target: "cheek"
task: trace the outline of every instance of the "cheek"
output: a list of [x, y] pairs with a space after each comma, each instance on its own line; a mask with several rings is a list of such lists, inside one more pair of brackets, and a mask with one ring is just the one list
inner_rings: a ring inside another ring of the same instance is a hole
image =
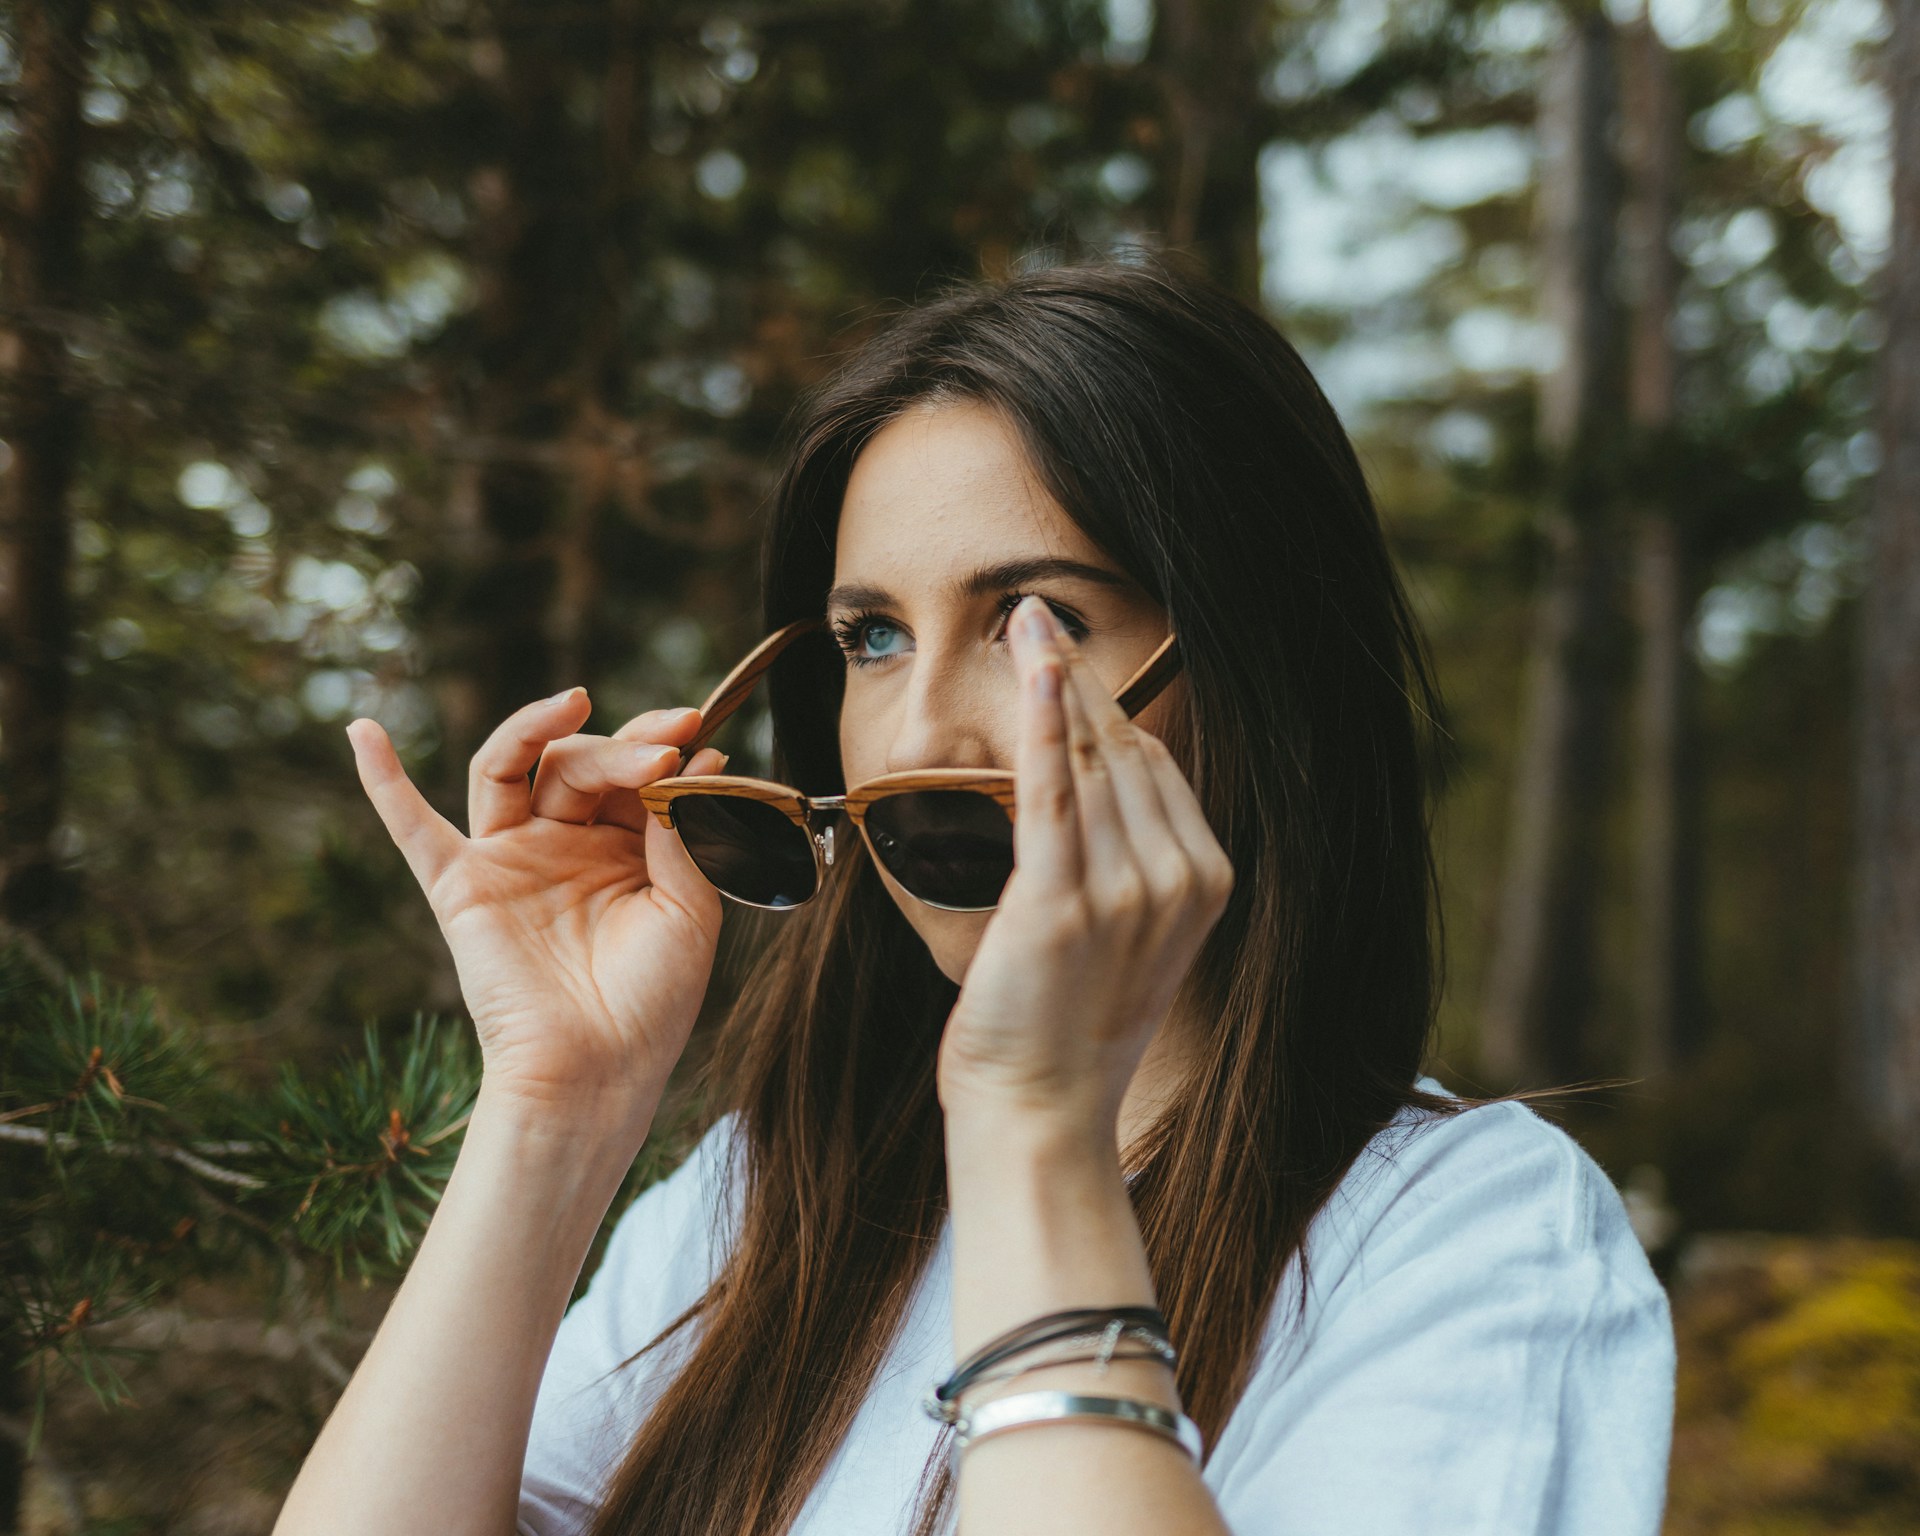
[[843, 693], [839, 710], [837, 732], [844, 783], [850, 788], [887, 771], [889, 755], [902, 727], [900, 690], [888, 681], [856, 680], [850, 677]]
[[963, 980], [992, 913], [955, 913], [930, 907], [906, 895], [876, 862], [873, 867], [891, 897], [927, 948], [936, 965], [946, 977], [957, 985]]

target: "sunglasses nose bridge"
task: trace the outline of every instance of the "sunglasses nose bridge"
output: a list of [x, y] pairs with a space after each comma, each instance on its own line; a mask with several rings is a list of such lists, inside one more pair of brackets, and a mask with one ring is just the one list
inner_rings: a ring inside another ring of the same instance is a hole
[[805, 809], [809, 834], [822, 864], [829, 868], [834, 865], [836, 854], [836, 824], [833, 818], [845, 809], [845, 795], [806, 797]]

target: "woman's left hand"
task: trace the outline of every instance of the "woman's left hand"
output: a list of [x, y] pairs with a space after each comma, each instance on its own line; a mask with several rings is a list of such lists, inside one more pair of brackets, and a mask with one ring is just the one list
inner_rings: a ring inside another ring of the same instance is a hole
[[1163, 742], [1129, 720], [1044, 603], [1028, 596], [1011, 616], [1010, 635], [1021, 686], [1016, 763], [1015, 870], [982, 937], [943, 1035], [938, 1066], [939, 1097], [948, 1114], [982, 1109], [1029, 1116], [1110, 1137], [1130, 1079], [1232, 890], [1233, 871], [1191, 788]]

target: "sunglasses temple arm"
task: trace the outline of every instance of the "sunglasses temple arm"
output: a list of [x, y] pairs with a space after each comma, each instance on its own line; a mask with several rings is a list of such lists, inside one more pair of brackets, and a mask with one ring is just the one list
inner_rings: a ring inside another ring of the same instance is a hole
[[694, 737], [681, 749], [680, 770], [704, 747], [746, 700], [760, 678], [794, 639], [824, 626], [820, 620], [800, 620], [785, 626], [763, 639], [720, 683], [700, 708], [701, 724]]
[[1157, 697], [1180, 671], [1182, 660], [1176, 637], [1170, 635], [1115, 696], [1116, 702], [1128, 718], [1133, 718]]

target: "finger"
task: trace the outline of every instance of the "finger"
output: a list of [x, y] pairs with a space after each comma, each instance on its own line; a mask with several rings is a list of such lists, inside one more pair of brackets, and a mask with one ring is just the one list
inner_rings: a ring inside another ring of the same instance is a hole
[[531, 813], [528, 775], [551, 740], [572, 734], [588, 715], [590, 706], [586, 691], [577, 687], [516, 711], [498, 726], [470, 761], [468, 794], [470, 834], [479, 838], [525, 821]]
[[1055, 620], [1056, 640], [1066, 664], [1065, 682], [1072, 706], [1069, 715], [1070, 728], [1078, 720], [1097, 746], [1112, 786], [1113, 796], [1136, 858], [1144, 868], [1167, 865], [1167, 855], [1184, 853], [1170, 826], [1158, 782], [1142, 750], [1146, 735], [1114, 701], [1110, 690], [1088, 661], [1078, 645]]
[[384, 729], [375, 721], [363, 718], [354, 720], [346, 728], [361, 783], [382, 822], [424, 891], [429, 891], [459, 852], [465, 840], [457, 829], [430, 806], [408, 777]]
[[[682, 746], [697, 730], [701, 717], [699, 710], [688, 707], [677, 707], [646, 712], [628, 721], [613, 733], [614, 740], [660, 743]], [[592, 819], [598, 823], [621, 825], [635, 831], [644, 831], [653, 819], [634, 791], [614, 790], [605, 795]]]
[[[661, 896], [683, 909], [706, 932], [716, 931], [721, 918], [722, 898], [696, 867], [672, 828], [662, 826], [645, 808], [646, 854], [649, 878]], [[713, 748], [704, 748], [686, 765], [687, 774], [714, 774], [724, 769], [727, 758]]]
[[679, 766], [679, 747], [637, 740], [619, 740], [591, 735], [575, 735], [549, 744], [541, 756], [531, 791], [531, 814], [537, 817], [582, 823], [606, 819], [602, 803], [611, 792], [634, 789], [673, 772]]
[[[1016, 877], [1025, 871], [1024, 885], [1050, 892], [1077, 890], [1084, 879], [1079, 815], [1062, 703], [1063, 667], [1057, 655], [1026, 625], [1017, 609], [1012, 626], [1020, 690], [1015, 766], [1015, 849]], [[1038, 599], [1023, 599], [1022, 608], [1036, 604]]]
[[679, 707], [646, 712], [633, 718], [613, 733], [613, 738], [619, 740], [636, 740], [682, 745], [692, 736], [701, 718], [699, 710], [688, 707]]
[[1140, 906], [1146, 893], [1141, 867], [1135, 855], [1132, 833], [1122, 813], [1112, 759], [1074, 683], [1074, 665], [1066, 651], [1071, 642], [1056, 634], [1063, 669], [1062, 698], [1087, 887], [1104, 907]]
[[[619, 825], [635, 831], [643, 831], [656, 820], [639, 797], [638, 789], [615, 788], [605, 795], [594, 818], [595, 823]], [[696, 754], [692, 762], [707, 765], [690, 771], [705, 773], [717, 773], [723, 771], [728, 758], [709, 747]], [[676, 776], [677, 749], [663, 772], [654, 778]], [[691, 767], [680, 770], [678, 776], [685, 776]]]
[[1144, 733], [1143, 754], [1158, 784], [1170, 827], [1183, 846], [1206, 894], [1215, 908], [1224, 906], [1234, 884], [1234, 872], [1231, 860], [1219, 841], [1191, 785], [1165, 742], [1150, 733]]

